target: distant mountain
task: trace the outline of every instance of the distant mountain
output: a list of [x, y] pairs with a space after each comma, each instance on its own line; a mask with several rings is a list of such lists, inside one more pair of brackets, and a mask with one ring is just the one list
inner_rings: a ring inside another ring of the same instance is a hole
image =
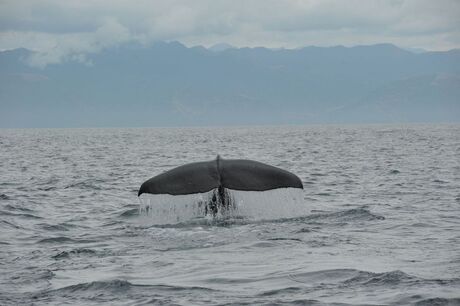
[[201, 125], [336, 123], [386, 122], [460, 122], [460, 51], [413, 53], [388, 44], [347, 48], [341, 46], [328, 48], [310, 47], [295, 50], [258, 48], [220, 48], [214, 51], [201, 47], [188, 48], [177, 42], [167, 43], [162, 42], [150, 46], [126, 45], [90, 55], [83, 62], [73, 61], [50, 65], [42, 69], [30, 67], [27, 63], [33, 52], [23, 49], [0, 52], [0, 127], [111, 126], [168, 126]]
[[428, 74], [430, 75], [415, 76], [392, 82], [373, 91], [358, 103], [354, 104], [348, 105], [330, 114], [330, 120], [341, 116], [345, 122], [366, 122], [370, 123], [379, 122], [460, 122], [460, 76], [449, 74]]
[[428, 52], [428, 51], [422, 48], [405, 48], [405, 50], [410, 51], [410, 52], [418, 54]]
[[215, 52], [219, 52], [234, 48], [233, 46], [226, 43], [218, 43], [208, 48], [208, 50], [214, 51]]

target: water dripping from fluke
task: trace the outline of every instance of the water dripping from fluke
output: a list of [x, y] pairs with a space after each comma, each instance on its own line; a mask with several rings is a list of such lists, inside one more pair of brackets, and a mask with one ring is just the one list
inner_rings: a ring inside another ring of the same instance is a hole
[[144, 194], [139, 197], [141, 202], [140, 206], [139, 215], [142, 217], [148, 216], [149, 221], [154, 224], [160, 225], [165, 224], [175, 224], [200, 220], [215, 221], [221, 221], [227, 219], [244, 219], [250, 221], [268, 220], [290, 218], [306, 215], [310, 212], [303, 200], [303, 194], [302, 190], [295, 188], [281, 188], [262, 192], [250, 191], [239, 191], [226, 189], [227, 197], [225, 204], [216, 197], [217, 190], [213, 190], [209, 192], [187, 195], [175, 195], [161, 194], [157, 195], [149, 194]]

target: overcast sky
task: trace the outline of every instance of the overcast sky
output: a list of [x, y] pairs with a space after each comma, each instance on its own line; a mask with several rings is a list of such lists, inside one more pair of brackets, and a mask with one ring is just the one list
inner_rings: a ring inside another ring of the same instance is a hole
[[136, 1], [120, 0], [67, 1], [63, 0], [0, 0], [0, 51], [22, 47], [38, 51], [39, 55], [34, 59], [37, 66], [69, 59], [84, 60], [85, 54], [98, 52], [109, 47], [131, 42], [149, 43], [160, 40], [177, 40], [189, 46], [196, 45], [208, 46], [223, 42], [236, 46], [256, 46], [293, 48], [312, 45], [321, 46], [374, 44], [379, 43], [392, 43], [405, 48], [421, 48], [429, 50], [447, 50], [460, 47], [460, 0], [391, 0], [383, 1], [361, 0], [277, 0], [140, 0]]

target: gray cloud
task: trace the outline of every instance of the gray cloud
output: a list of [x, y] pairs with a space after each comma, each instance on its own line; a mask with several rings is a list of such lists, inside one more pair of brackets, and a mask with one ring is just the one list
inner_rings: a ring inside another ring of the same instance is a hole
[[320, 0], [303, 1], [297, 0], [194, 0], [141, 0], [136, 2], [121, 0], [110, 1], [98, 0], [89, 1], [31, 0], [2, 0], [0, 4], [0, 50], [24, 47], [38, 52], [29, 60], [32, 65], [39, 66], [70, 60], [86, 62], [86, 54], [98, 52], [106, 48], [129, 42], [149, 43], [159, 40], [178, 40], [189, 45], [211, 45], [222, 41], [238, 46], [258, 46], [294, 48], [309, 45], [328, 46], [342, 44], [347, 46], [388, 42], [404, 47], [414, 47], [432, 50], [443, 50], [460, 47], [460, 1], [452, 0], [433, 1], [429, 0], [360, 1]]

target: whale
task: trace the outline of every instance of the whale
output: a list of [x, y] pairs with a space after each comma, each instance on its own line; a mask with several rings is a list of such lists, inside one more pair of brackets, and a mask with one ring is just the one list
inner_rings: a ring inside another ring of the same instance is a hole
[[299, 177], [292, 173], [283, 169], [256, 161], [244, 159], [224, 159], [218, 155], [214, 160], [201, 162], [195, 162], [183, 165], [164, 172], [145, 181], [140, 187], [138, 192], [138, 196], [145, 194], [158, 194], [183, 195], [209, 192], [214, 190], [207, 207], [214, 215], [220, 207], [229, 208], [232, 204], [231, 196], [229, 190], [248, 191], [264, 191], [281, 188], [296, 188], [303, 189], [303, 185]]

